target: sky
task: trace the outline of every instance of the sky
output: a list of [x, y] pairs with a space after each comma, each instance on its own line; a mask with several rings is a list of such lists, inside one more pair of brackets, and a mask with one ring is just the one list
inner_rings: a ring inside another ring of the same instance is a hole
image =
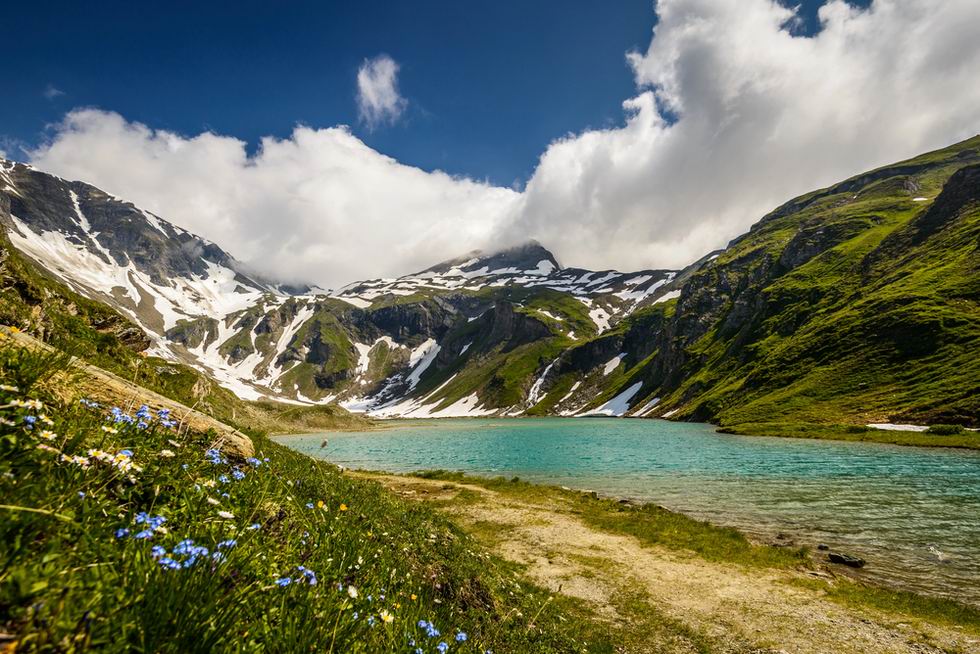
[[972, 0], [876, 0], [859, 4], [810, 0], [794, 7], [767, 0], [700, 0], [458, 3], [429, 1], [410, 3], [237, 3], [233, 12], [215, 5], [123, 3], [22, 3], [5, 11], [8, 70], [0, 113], [0, 151], [56, 174], [94, 184], [218, 243], [252, 269], [271, 277], [335, 287], [356, 279], [405, 274], [476, 248], [493, 249], [536, 237], [567, 265], [628, 270], [683, 266], [745, 231], [768, 210], [791, 197], [868, 169], [962, 140], [980, 132], [980, 38], [980, 4]]

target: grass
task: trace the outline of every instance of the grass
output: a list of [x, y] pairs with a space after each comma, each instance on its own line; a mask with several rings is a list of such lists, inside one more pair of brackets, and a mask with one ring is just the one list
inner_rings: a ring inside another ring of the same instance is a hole
[[[416, 477], [473, 484], [507, 495], [533, 501], [557, 501], [590, 526], [602, 531], [633, 536], [644, 543], [693, 554], [710, 561], [717, 561], [749, 566], [785, 568], [809, 565], [808, 549], [804, 548], [791, 549], [754, 544], [737, 529], [718, 526], [651, 504], [636, 505], [624, 504], [612, 499], [595, 498], [583, 492], [530, 483], [516, 478], [485, 478], [442, 470], [416, 472]], [[472, 496], [467, 496], [463, 501], [473, 502]]]
[[[513, 570], [480, 550], [464, 533], [426, 507], [398, 499], [373, 482], [348, 478], [335, 468], [256, 437], [256, 458], [243, 461], [210, 449], [211, 434], [184, 432], [150, 407], [131, 416], [78, 401], [61, 401], [65, 389], [51, 387], [67, 374], [65, 356], [0, 342], [0, 529], [0, 628], [19, 651], [85, 650], [166, 652], [207, 651], [412, 651], [413, 639], [428, 653], [444, 640], [455, 651], [613, 651], [610, 644], [586, 648], [599, 627], [546, 593], [517, 579]], [[427, 636], [429, 621], [442, 635]]]

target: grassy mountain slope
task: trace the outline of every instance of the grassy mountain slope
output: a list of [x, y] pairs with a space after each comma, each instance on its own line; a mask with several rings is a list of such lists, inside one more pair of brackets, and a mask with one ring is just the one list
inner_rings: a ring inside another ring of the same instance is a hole
[[775, 210], [684, 283], [674, 317], [657, 337], [659, 353], [645, 371], [645, 395], [662, 395], [663, 411], [676, 410], [679, 418], [716, 421], [724, 426], [747, 431], [774, 431], [801, 423], [852, 425], [881, 422], [980, 424], [980, 206], [980, 136], [948, 148], [861, 175], [824, 190], [802, 196]]

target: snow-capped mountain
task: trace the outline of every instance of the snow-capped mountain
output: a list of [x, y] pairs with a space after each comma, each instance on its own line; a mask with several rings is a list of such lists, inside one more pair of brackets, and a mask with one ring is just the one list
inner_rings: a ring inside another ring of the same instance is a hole
[[[0, 218], [13, 245], [75, 291], [110, 305], [142, 327], [153, 342], [149, 354], [190, 363], [245, 399], [268, 399], [305, 403], [338, 401], [348, 408], [383, 416], [514, 414], [530, 410], [545, 397], [550, 377], [562, 368], [558, 362], [598, 337], [618, 329], [626, 318], [676, 296], [675, 271], [650, 270], [631, 273], [563, 268], [550, 252], [535, 241], [494, 253], [475, 252], [404, 277], [357, 282], [335, 291], [279, 286], [243, 273], [240, 265], [219, 246], [88, 184], [63, 180], [18, 163], [0, 161]], [[588, 408], [596, 390], [579, 386], [562, 397], [563, 412]], [[608, 368], [609, 360], [593, 365], [599, 372]]]

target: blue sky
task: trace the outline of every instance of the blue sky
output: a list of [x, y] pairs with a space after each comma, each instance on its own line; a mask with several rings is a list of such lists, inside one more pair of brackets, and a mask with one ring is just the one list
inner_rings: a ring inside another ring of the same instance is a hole
[[[0, 149], [64, 178], [84, 180], [218, 243], [265, 276], [336, 286], [359, 279], [410, 273], [476, 248], [495, 249], [535, 237], [568, 266], [626, 270], [680, 268], [731, 241], [781, 202], [860, 172], [954, 143], [980, 132], [978, 0], [876, 0], [869, 4], [808, 0], [798, 7], [767, 0], [546, 0], [481, 3], [422, 0], [415, 2], [182, 4], [125, 2], [13, 4], [4, 11], [5, 94], [0, 105]], [[364, 106], [393, 108], [370, 124], [358, 119]]]
[[[50, 2], [9, 4], [4, 10], [4, 47], [8, 62], [0, 113], [0, 133], [8, 139], [36, 145], [45, 127], [78, 105], [101, 107], [156, 128], [192, 135], [208, 129], [245, 140], [253, 150], [262, 135], [287, 136], [297, 122], [317, 127], [348, 124], [366, 144], [405, 163], [491, 181], [506, 186], [526, 181], [549, 142], [566, 134], [623, 122], [622, 101], [634, 94], [634, 81], [624, 56], [627, 51], [646, 49], [656, 18], [650, 0], [562, 0], [476, 3], [454, 1], [380, 2], [376, 1], [283, 3], [247, 0], [234, 3]], [[384, 52], [400, 64], [399, 87], [408, 104], [399, 122], [372, 130], [358, 120], [354, 83], [359, 64]], [[809, 1], [802, 12], [813, 27], [817, 2]]]

